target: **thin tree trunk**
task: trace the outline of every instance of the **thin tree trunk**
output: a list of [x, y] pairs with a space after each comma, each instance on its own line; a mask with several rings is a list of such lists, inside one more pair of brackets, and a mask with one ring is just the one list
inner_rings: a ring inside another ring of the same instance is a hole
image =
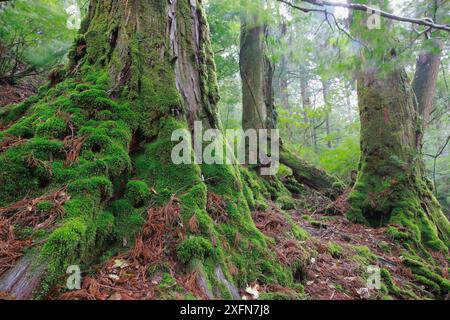
[[443, 42], [439, 39], [433, 39], [427, 41], [430, 47], [427, 51], [419, 55], [416, 65], [416, 71], [412, 85], [415, 96], [414, 103], [417, 111], [421, 117], [423, 127], [421, 131], [417, 136], [417, 146], [421, 151], [424, 133], [428, 125], [433, 107], [433, 101], [435, 93], [436, 84], [440, 68], [440, 64], [443, 47]]
[[322, 80], [322, 90], [325, 107], [325, 117], [326, 117], [325, 121], [327, 138], [327, 146], [330, 150], [332, 147], [332, 143], [330, 139], [331, 137], [330, 115], [330, 111], [331, 112], [328, 100], [328, 90], [329, 84], [328, 86], [327, 80]]
[[243, 113], [243, 121], [242, 125], [244, 130], [251, 129], [263, 129], [267, 128], [267, 108], [266, 103], [268, 102], [266, 98], [266, 72], [272, 69], [268, 60], [267, 61], [265, 38], [267, 26], [259, 24], [257, 16], [248, 17], [247, 15], [243, 15], [241, 21], [240, 72], [242, 80], [242, 93], [244, 110]]
[[300, 70], [300, 89], [302, 100], [302, 106], [303, 110], [304, 122], [306, 129], [305, 128], [306, 140], [306, 144], [310, 146], [314, 145], [313, 126], [309, 118], [308, 113], [311, 108], [311, 101], [310, 96], [308, 90], [308, 83], [307, 72], [303, 66]]
[[351, 82], [348, 82], [348, 84], [345, 89], [346, 93], [345, 97], [346, 99], [347, 108], [346, 108], [348, 112], [348, 119], [350, 123], [353, 123], [354, 119], [353, 118], [353, 110], [351, 100], [351, 93], [353, 89], [352, 86]]

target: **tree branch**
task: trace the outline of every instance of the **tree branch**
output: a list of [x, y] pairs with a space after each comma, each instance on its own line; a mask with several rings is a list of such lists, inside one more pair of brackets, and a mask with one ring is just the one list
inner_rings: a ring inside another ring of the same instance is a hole
[[[425, 26], [431, 28], [445, 31], [450, 32], [450, 25], [444, 25], [435, 23], [432, 19], [428, 18], [424, 18], [420, 19], [400, 16], [396, 15], [377, 9], [371, 7], [366, 5], [361, 4], [347, 3], [342, 3], [333, 1], [319, 0], [301, 0], [307, 3], [321, 7], [329, 6], [334, 7], [339, 7], [346, 8], [352, 10], [367, 12], [376, 12], [381, 16], [393, 20], [404, 22]], [[281, 2], [298, 10], [305, 12], [325, 12], [325, 9], [307, 8], [301, 7], [294, 4], [292, 0], [278, 0], [276, 1]]]

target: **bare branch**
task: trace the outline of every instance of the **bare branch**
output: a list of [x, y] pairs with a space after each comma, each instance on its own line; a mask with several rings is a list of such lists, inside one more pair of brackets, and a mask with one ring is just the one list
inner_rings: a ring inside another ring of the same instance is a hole
[[[415, 24], [425, 26], [431, 28], [445, 31], [450, 32], [450, 25], [446, 25], [434, 23], [432, 19], [428, 18], [424, 18], [420, 19], [400, 16], [388, 12], [373, 8], [369, 6], [361, 4], [347, 3], [342, 3], [333, 1], [319, 0], [301, 0], [304, 2], [321, 7], [329, 6], [334, 7], [339, 7], [346, 8], [352, 10], [367, 12], [376, 12], [381, 16], [393, 20]], [[324, 12], [325, 9], [307, 8], [301, 7], [294, 4], [293, 0], [276, 0], [299, 10], [305, 12]]]

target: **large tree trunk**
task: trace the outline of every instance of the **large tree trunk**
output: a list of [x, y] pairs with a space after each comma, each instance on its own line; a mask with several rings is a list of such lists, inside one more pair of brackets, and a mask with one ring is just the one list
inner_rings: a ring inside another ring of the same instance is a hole
[[443, 46], [443, 41], [437, 38], [426, 41], [428, 46], [429, 46], [424, 53], [420, 54], [417, 60], [416, 66], [416, 70], [412, 86], [415, 95], [414, 100], [415, 106], [418, 113], [421, 117], [422, 131], [417, 134], [417, 146], [420, 150], [422, 147], [424, 132], [428, 125], [433, 107], [433, 101], [435, 93], [436, 84], [439, 72]]
[[[111, 241], [130, 243], [137, 231], [132, 226], [149, 206], [164, 206], [177, 198], [180, 205], [180, 223], [172, 227], [184, 229], [176, 233], [170, 243], [186, 244], [189, 250], [178, 263], [187, 263], [197, 273], [199, 285], [210, 298], [218, 297], [239, 298], [232, 284], [252, 281], [245, 272], [233, 277], [225, 267], [238, 260], [242, 270], [251, 270], [256, 261], [242, 259], [240, 250], [234, 250], [236, 243], [230, 245], [220, 228], [221, 223], [228, 223], [227, 235], [239, 235], [242, 243], [253, 243], [252, 253], [278, 265], [274, 254], [269, 252], [264, 238], [255, 227], [247, 203], [248, 197], [242, 192], [245, 185], [236, 166], [187, 164], [175, 165], [171, 158], [172, 148], [179, 143], [171, 141], [172, 133], [178, 129], [193, 130], [195, 120], [201, 121], [204, 128], [220, 128], [217, 111], [218, 93], [213, 58], [210, 48], [208, 29], [201, 0], [131, 0], [127, 1], [91, 0], [88, 14], [72, 51], [66, 79], [55, 87], [46, 89], [37, 97], [16, 107], [4, 117], [16, 122], [0, 133], [0, 142], [12, 141], [0, 156], [0, 184], [5, 186], [0, 192], [2, 218], [17, 217], [22, 223], [20, 212], [28, 210], [37, 214], [44, 210], [55, 217], [64, 212], [64, 219], [56, 225], [50, 219], [33, 221], [33, 227], [42, 228], [46, 224], [51, 225], [43, 245], [37, 243], [34, 252], [38, 257], [32, 261], [38, 265], [36, 279], [40, 278], [44, 268], [43, 281], [28, 282], [28, 287], [10, 291], [17, 297], [30, 298], [37, 293], [44, 294], [56, 283], [62, 282], [67, 266], [88, 264], [99, 256]], [[213, 192], [224, 198], [233, 214], [212, 220], [206, 201], [208, 192]], [[24, 263], [20, 263], [0, 281], [0, 288], [9, 288], [16, 283], [23, 284], [21, 277], [30, 274], [21, 271]], [[50, 195], [51, 210], [39, 205], [41, 196], [64, 186], [64, 201]], [[165, 250], [169, 258], [178, 257], [176, 252]], [[195, 250], [214, 250], [199, 256]], [[27, 197], [34, 201], [13, 203]], [[204, 246], [200, 248], [189, 248], [195, 243]], [[212, 268], [202, 268], [205, 260]], [[189, 229], [183, 226], [195, 225]]]
[[[432, 184], [426, 177], [424, 162], [417, 145], [418, 134], [422, 131], [422, 121], [415, 109], [413, 92], [403, 66], [397, 63], [395, 49], [389, 48], [391, 44], [385, 42], [386, 53], [377, 58], [366, 59], [357, 74], [357, 87], [361, 125], [361, 155], [360, 170], [353, 192], [348, 199], [351, 205], [348, 215], [352, 220], [379, 226], [390, 223], [408, 228], [411, 242], [421, 248], [426, 247], [447, 252], [450, 242], [450, 225], [433, 194]], [[363, 39], [370, 46], [371, 40], [389, 31], [387, 29], [365, 31]], [[354, 23], [358, 26], [361, 21], [357, 19]], [[380, 49], [380, 42], [374, 44]]]
[[[273, 86], [272, 82], [273, 74], [273, 69], [267, 55], [266, 40], [267, 26], [260, 23], [257, 16], [251, 16], [243, 15], [242, 21], [241, 34], [240, 67], [241, 71], [243, 98], [243, 129], [270, 129], [277, 128], [276, 113], [273, 101]], [[316, 168], [292, 153], [292, 152], [282, 144], [280, 146], [280, 162], [293, 170], [294, 177], [300, 182], [308, 186], [313, 189], [323, 192], [334, 199], [342, 190], [342, 185], [337, 178], [327, 174], [322, 170]]]
[[244, 108], [242, 125], [244, 130], [251, 129], [267, 129], [268, 111], [267, 103], [271, 103], [268, 99], [267, 81], [266, 74], [270, 76], [272, 67], [266, 55], [266, 45], [265, 40], [267, 29], [266, 25], [258, 23], [258, 17], [254, 16], [251, 18], [244, 14], [241, 20], [240, 72], [242, 80], [242, 84], [243, 104]]
[[[281, 104], [286, 110], [290, 110], [290, 103], [289, 99], [290, 99], [288, 87], [288, 71], [289, 65], [288, 60], [291, 54], [282, 52], [281, 59], [278, 70], [278, 94]], [[287, 33], [288, 33], [288, 28], [286, 22], [282, 22], [280, 25], [280, 33], [283, 40], [287, 37], [290, 39]], [[288, 45], [291, 45], [290, 40], [288, 40]]]

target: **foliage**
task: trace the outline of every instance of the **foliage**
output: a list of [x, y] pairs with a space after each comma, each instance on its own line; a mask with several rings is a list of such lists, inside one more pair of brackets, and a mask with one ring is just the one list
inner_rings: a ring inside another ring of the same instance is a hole
[[35, 1], [17, 0], [6, 4], [0, 8], [0, 19], [2, 22], [0, 25], [0, 78], [5, 75], [13, 76], [24, 68], [22, 64], [28, 65], [36, 69], [43, 68], [48, 68], [59, 62], [66, 54], [76, 33], [76, 29], [70, 29], [67, 22], [69, 17], [65, 10], [65, 2], [61, 0], [43, 0]]

